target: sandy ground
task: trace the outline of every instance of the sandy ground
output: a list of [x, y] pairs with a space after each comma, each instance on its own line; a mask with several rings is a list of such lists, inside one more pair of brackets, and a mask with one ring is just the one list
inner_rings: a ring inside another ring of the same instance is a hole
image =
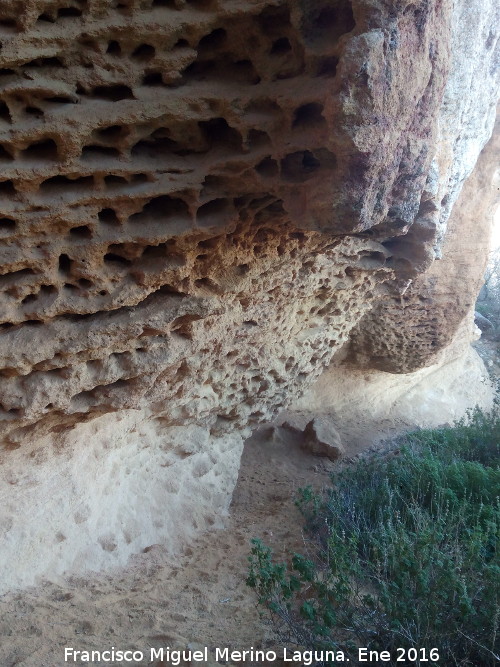
[[[262, 537], [279, 555], [302, 546], [301, 520], [291, 498], [300, 486], [311, 484], [316, 487], [324, 485], [335, 463], [309, 455], [290, 439], [285, 442], [265, 432], [250, 439], [245, 447], [239, 478], [226, 528], [203, 535], [174, 562], [158, 545], [133, 559], [128, 568], [112, 574], [52, 581], [20, 593], [11, 593], [0, 598], [0, 666], [58, 667], [64, 663], [64, 647], [68, 646], [80, 650], [104, 650], [111, 647], [142, 650], [149, 657], [149, 647], [185, 647], [192, 642], [211, 648], [229, 646], [236, 649], [276, 646], [272, 628], [259, 616], [253, 592], [244, 584], [251, 537]], [[114, 665], [149, 664], [145, 662], [113, 662]], [[84, 664], [101, 665], [110, 663], [95, 661]]]

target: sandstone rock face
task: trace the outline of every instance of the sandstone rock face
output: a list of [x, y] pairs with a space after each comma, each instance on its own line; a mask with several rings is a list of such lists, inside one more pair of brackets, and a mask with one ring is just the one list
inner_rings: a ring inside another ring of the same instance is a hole
[[474, 337], [474, 306], [483, 281], [488, 255], [490, 236], [494, 212], [500, 202], [497, 171], [500, 160], [500, 124], [498, 124], [494, 135], [481, 154], [475, 170], [467, 182], [449, 220], [444, 242], [442, 259], [433, 263], [429, 270], [414, 279], [404, 294], [380, 302], [358, 325], [351, 338], [350, 357], [358, 367], [401, 373], [413, 372], [422, 367], [438, 363], [443, 350], [454, 341], [471, 341]]
[[335, 460], [341, 456], [343, 450], [340, 436], [337, 430], [326, 420], [320, 417], [316, 417], [308, 423], [305, 430], [305, 440], [304, 447], [314, 455], [328, 458], [331, 460]]
[[[6, 586], [31, 583], [36, 575], [124, 563], [129, 554], [158, 541], [177, 547], [192, 534], [214, 522], [227, 508], [246, 428], [267, 420], [305, 391], [349, 339], [354, 328], [381, 300], [392, 303], [410, 279], [430, 266], [451, 205], [490, 130], [494, 94], [495, 2], [481, 2], [480, 30], [491, 28], [491, 37], [475, 36], [474, 65], [465, 78], [457, 71], [468, 57], [462, 31], [471, 29], [466, 1], [311, 0], [4, 0], [0, 7], [0, 330], [0, 418], [3, 509], [1, 560]], [[488, 66], [481, 104], [476, 101], [479, 62]]]
[[[361, 321], [340, 363], [336, 361], [293, 407], [299, 416], [305, 411], [315, 410], [318, 415], [327, 414], [339, 429], [341, 437], [353, 451], [365, 449], [378, 440], [394, 436], [416, 426], [433, 427], [462, 418], [467, 410], [477, 405], [486, 410], [491, 408], [493, 396], [490, 380], [480, 357], [470, 346], [470, 341], [481, 335], [474, 323], [474, 303], [481, 285], [487, 257], [488, 241], [495, 211], [499, 203], [500, 133], [498, 129], [482, 152], [471, 177], [467, 180], [449, 220], [443, 247], [443, 259], [435, 262], [427, 272], [416, 279], [410, 289], [389, 307], [387, 303], [366, 318], [371, 328], [364, 329], [366, 322]], [[387, 351], [390, 346], [395, 354], [391, 363]], [[378, 344], [376, 348], [375, 326], [378, 322]], [[416, 359], [425, 368], [418, 368]]]

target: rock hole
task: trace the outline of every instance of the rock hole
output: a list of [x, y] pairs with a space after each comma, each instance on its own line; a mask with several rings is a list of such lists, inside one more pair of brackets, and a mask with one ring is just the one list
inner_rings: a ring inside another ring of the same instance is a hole
[[149, 86], [159, 86], [164, 85], [162, 74], [160, 71], [155, 71], [151, 72], [147, 72], [143, 77], [142, 81], [142, 85]]
[[132, 57], [138, 60], [145, 61], [150, 60], [155, 57], [156, 53], [155, 49], [152, 45], [148, 44], [142, 44], [136, 48], [132, 53]]
[[82, 159], [97, 159], [105, 157], [120, 157], [120, 151], [115, 148], [96, 145], [88, 145], [83, 147], [82, 152]]
[[80, 278], [78, 281], [78, 285], [82, 288], [87, 289], [93, 286], [93, 282], [85, 278]]
[[9, 123], [11, 122], [11, 118], [10, 114], [9, 109], [6, 103], [2, 101], [0, 101], [0, 119], [5, 121]]
[[44, 113], [40, 108], [31, 106], [29, 106], [25, 108], [25, 113], [38, 117], [43, 117]]
[[233, 72], [231, 72], [231, 76], [234, 76], [236, 80], [241, 82], [248, 83], [255, 85], [261, 82], [261, 78], [257, 72], [252, 62], [248, 59], [244, 59], [235, 62]]
[[112, 85], [105, 85], [97, 86], [92, 89], [92, 95], [98, 99], [113, 101], [115, 102], [127, 99], [135, 99], [133, 93], [132, 89], [128, 86], [120, 84], [116, 84]]
[[299, 107], [295, 112], [292, 127], [301, 129], [318, 127], [325, 124], [325, 120], [322, 114], [323, 110], [323, 105], [316, 103], [309, 103]]
[[141, 173], [137, 173], [139, 174], [132, 174], [130, 177], [130, 183], [135, 184], [140, 184], [148, 182], [150, 180], [147, 174]]
[[63, 7], [58, 10], [57, 14], [58, 18], [61, 17], [78, 17], [82, 16], [82, 11], [79, 9], [75, 7]]
[[211, 74], [216, 72], [216, 60], [198, 60], [200, 61], [195, 61], [186, 67], [182, 73], [182, 78], [189, 80], [204, 80]]
[[234, 61], [227, 58], [223, 60], [199, 60], [192, 63], [183, 71], [182, 75], [185, 82], [192, 81], [204, 81], [208, 79], [216, 79], [225, 81], [229, 79], [239, 83], [247, 83], [253, 85], [258, 84], [261, 79], [251, 61], [246, 59]]
[[322, 148], [315, 150], [314, 156], [321, 164], [321, 168], [332, 169], [336, 168], [337, 164], [337, 160], [336, 155], [326, 148]]
[[34, 67], [41, 68], [45, 67], [49, 68], [63, 68], [64, 64], [60, 58], [56, 57], [41, 57], [31, 61], [24, 66], [27, 67]]
[[186, 314], [177, 318], [172, 322], [171, 329], [171, 333], [175, 334], [183, 338], [191, 340], [193, 335], [192, 324], [193, 322], [201, 319], [201, 316], [197, 315], [190, 314]]
[[336, 57], [332, 56], [323, 59], [319, 61], [317, 72], [317, 76], [334, 77], [336, 74], [339, 61]]
[[107, 53], [111, 55], [121, 55], [121, 47], [118, 41], [114, 40], [111, 40], [108, 44], [108, 46], [106, 52]]
[[112, 187], [117, 186], [128, 185], [128, 181], [126, 177], [111, 174], [104, 177], [104, 182], [107, 187]]
[[274, 41], [271, 48], [270, 53], [272, 55], [282, 56], [290, 52], [292, 49], [289, 39], [285, 37], [283, 37]]
[[198, 247], [205, 249], [211, 249], [215, 248], [219, 246], [221, 242], [220, 237], [215, 237], [217, 238], [212, 238], [203, 240], [198, 243]]
[[206, 139], [212, 147], [217, 146], [225, 147], [237, 150], [242, 150], [243, 141], [240, 133], [228, 125], [227, 121], [223, 118], [215, 118], [208, 121], [202, 121], [198, 123], [201, 130]]
[[8, 180], [0, 182], [0, 194], [2, 195], [11, 196], [16, 194], [16, 192], [17, 192], [12, 180]]
[[57, 145], [53, 139], [47, 139], [36, 142], [20, 152], [20, 156], [26, 160], [53, 161], [58, 159], [58, 152]]
[[10, 161], [14, 159], [10, 152], [6, 150], [4, 146], [0, 144], [0, 160], [6, 160]]
[[24, 305], [26, 305], [35, 301], [37, 301], [38, 297], [38, 295], [36, 294], [29, 294], [21, 300], [21, 304]]
[[99, 221], [106, 224], [119, 225], [119, 220], [114, 210], [110, 208], [106, 208], [101, 210], [98, 214]]
[[277, 161], [268, 156], [261, 161], [255, 168], [257, 172], [260, 175], [265, 178], [270, 178], [276, 176], [279, 172], [279, 166]]
[[5, 18], [7, 19], [1, 19], [0, 22], [0, 26], [8, 31], [13, 31], [17, 30], [17, 25], [15, 20], [13, 19]]
[[60, 95], [61, 96], [56, 96], [45, 98], [45, 102], [53, 103], [58, 104], [74, 104], [78, 102], [77, 98], [72, 98], [68, 96], [64, 96]]
[[[25, 277], [34, 275], [35, 273], [32, 268], [25, 268], [13, 272], [0, 275], [0, 285], [8, 285], [18, 283], [19, 280]], [[20, 282], [25, 283], [25, 280]]]
[[72, 261], [67, 254], [61, 254], [58, 261], [58, 269], [61, 274], [69, 276], [71, 273], [71, 269]]
[[247, 144], [250, 149], [261, 148], [265, 147], [270, 145], [271, 141], [269, 136], [266, 132], [261, 130], [251, 129], [248, 134], [247, 140]]
[[207, 35], [202, 38], [199, 42], [197, 48], [200, 52], [207, 51], [211, 51], [216, 50], [222, 47], [226, 43], [227, 39], [227, 31], [221, 28], [217, 28]]
[[485, 46], [486, 50], [490, 50], [495, 42], [495, 32], [491, 30], [490, 30]]
[[153, 199], [145, 205], [140, 213], [133, 214], [129, 219], [132, 223], [143, 222], [153, 219], [154, 220], [163, 219], [169, 217], [182, 217], [189, 216], [189, 209], [186, 203], [181, 198], [174, 198], [167, 195], [163, 195]]
[[321, 30], [322, 30], [334, 27], [338, 22], [338, 15], [336, 7], [323, 7], [319, 12], [315, 21], [316, 26]]
[[132, 147], [131, 156], [151, 157], [149, 158], [159, 157], [167, 153], [174, 153], [178, 155], [188, 155], [194, 152], [187, 149], [180, 144], [165, 136], [162, 136], [164, 131], [160, 128], [151, 135], [149, 139], [140, 141]]
[[52, 14], [44, 13], [40, 15], [39, 15], [37, 19], [37, 21], [42, 22], [55, 23], [56, 19]]
[[224, 184], [224, 179], [218, 176], [208, 174], [203, 181], [203, 194], [208, 191], [214, 191], [216, 194]]
[[350, 0], [339, 0], [334, 8], [332, 5], [320, 7], [313, 3], [308, 15], [305, 17], [303, 29], [304, 35], [309, 43], [313, 45], [332, 44], [344, 34], [351, 32], [355, 26], [355, 22], [352, 9], [352, 5]]
[[16, 228], [16, 222], [13, 220], [9, 218], [0, 218], [0, 232], [13, 232]]
[[276, 33], [283, 32], [283, 29], [290, 25], [290, 12], [288, 8], [283, 6], [281, 7], [266, 7], [257, 18], [257, 22], [263, 33], [269, 36], [275, 36]]
[[208, 9], [213, 4], [213, 0], [186, 0], [186, 2], [196, 8], [203, 9]]
[[203, 227], [208, 226], [212, 226], [220, 223], [221, 217], [225, 217], [230, 210], [230, 200], [222, 198], [218, 198], [199, 206], [196, 217], [198, 224]]
[[150, 180], [147, 174], [132, 174], [130, 177], [130, 183], [133, 183], [134, 185], [138, 185], [141, 183], [149, 183]]
[[115, 125], [96, 130], [92, 133], [95, 138], [104, 142], [108, 144], [115, 144], [128, 134], [127, 128], [119, 125]]
[[167, 255], [166, 244], [162, 243], [157, 246], [147, 245], [142, 252], [141, 257], [147, 259], [163, 258]]
[[92, 176], [84, 176], [72, 178], [67, 176], [59, 175], [46, 180], [41, 184], [40, 189], [47, 192], [59, 190], [71, 190], [78, 189], [86, 187], [93, 187], [94, 181]]
[[110, 263], [115, 263], [127, 266], [131, 265], [132, 263], [130, 260], [117, 254], [113, 253], [106, 253], [103, 258], [105, 262]]
[[284, 179], [293, 182], [299, 182], [305, 180], [320, 168], [320, 162], [311, 151], [300, 151], [287, 155], [281, 162], [281, 168]]
[[81, 225], [70, 229], [70, 236], [75, 238], [82, 239], [87, 239], [92, 238], [92, 231], [89, 227], [85, 225]]

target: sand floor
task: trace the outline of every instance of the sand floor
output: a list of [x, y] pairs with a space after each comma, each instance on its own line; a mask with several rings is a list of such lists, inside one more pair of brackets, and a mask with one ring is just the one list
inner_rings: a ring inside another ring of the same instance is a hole
[[[253, 436], [246, 444], [239, 477], [226, 527], [203, 535], [181, 555], [174, 559], [159, 546], [153, 546], [133, 559], [127, 568], [110, 574], [58, 579], [18, 593], [11, 593], [0, 598], [0, 666], [57, 667], [64, 664], [64, 647], [102, 651], [111, 647], [141, 650], [150, 659], [150, 647], [169, 647], [184, 648], [191, 643], [209, 647], [211, 656], [214, 648], [228, 646], [235, 649], [277, 646], [272, 629], [256, 608], [254, 593], [244, 584], [251, 537], [261, 537], [280, 555], [302, 546], [301, 521], [291, 498], [297, 489], [308, 484], [318, 487], [324, 485], [335, 463], [309, 455], [292, 441], [285, 442], [264, 434]], [[142, 662], [112, 662], [113, 665], [146, 665]], [[88, 665], [104, 665], [110, 662], [92, 661]]]

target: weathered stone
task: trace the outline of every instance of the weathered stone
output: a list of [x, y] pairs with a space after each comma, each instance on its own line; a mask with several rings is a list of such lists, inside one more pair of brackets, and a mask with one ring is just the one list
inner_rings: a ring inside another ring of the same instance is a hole
[[[417, 426], [433, 427], [465, 417], [468, 409], [478, 406], [485, 410], [491, 409], [493, 399], [492, 385], [482, 361], [470, 344], [479, 334], [473, 319], [474, 302], [481, 284], [487, 259], [490, 232], [499, 196], [497, 167], [500, 143], [500, 133], [496, 132], [482, 152], [473, 173], [466, 183], [452, 212], [443, 246], [443, 258], [433, 264], [430, 270], [415, 280], [414, 290], [391, 303], [392, 319], [388, 318], [389, 304], [383, 304], [384, 319], [377, 313], [371, 316], [366, 338], [362, 337], [362, 327], [368, 327], [363, 320], [352, 338], [352, 345], [356, 345], [356, 356], [350, 343], [343, 354], [339, 354], [332, 365], [293, 407], [298, 416], [314, 410], [330, 414], [350, 450], [359, 451], [382, 439], [397, 435]], [[379, 316], [380, 327], [375, 330], [373, 326]], [[423, 367], [417, 368], [418, 361]]]
[[[245, 429], [271, 419], [310, 386], [348, 341], [367, 355], [370, 347], [354, 329], [379, 303], [394, 304], [408, 282], [430, 267], [453, 201], [490, 131], [494, 93], [495, 3], [473, 1], [295, 0], [4, 0], [0, 7], [0, 375], [1, 487], [5, 500], [0, 518], [3, 529], [0, 557], [5, 586], [32, 583], [36, 575], [122, 564], [130, 554], [158, 541], [177, 546], [219, 518], [228, 507]], [[459, 71], [471, 52], [464, 44], [471, 6], [482, 32], [465, 75]], [[420, 349], [408, 363], [401, 344], [386, 353], [406, 358], [395, 371], [428, 363]], [[479, 65], [487, 71], [481, 91]]]
[[340, 435], [332, 423], [331, 418], [317, 416], [307, 424], [304, 432], [305, 438], [303, 447], [316, 456], [326, 457], [332, 460], [336, 460], [342, 455], [343, 449]]

